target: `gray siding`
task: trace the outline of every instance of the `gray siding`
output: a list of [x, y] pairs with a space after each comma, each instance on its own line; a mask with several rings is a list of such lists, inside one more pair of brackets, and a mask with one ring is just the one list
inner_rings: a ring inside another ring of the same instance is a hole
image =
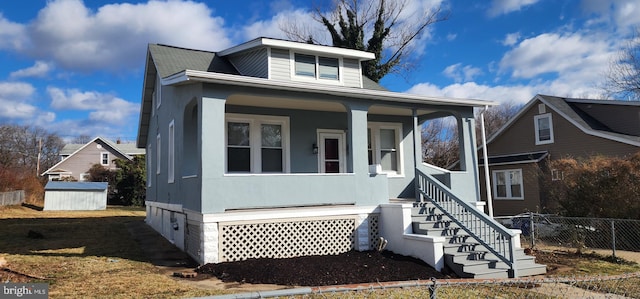
[[279, 80], [291, 80], [291, 69], [290, 55], [289, 50], [283, 49], [277, 49], [271, 48], [271, 54], [270, 79]]
[[488, 152], [490, 156], [516, 153], [540, 151], [549, 151], [550, 155], [553, 159], [565, 157], [569, 156], [578, 158], [581, 157], [588, 157], [597, 154], [622, 157], [637, 152], [640, 148], [630, 145], [597, 136], [588, 135], [558, 114], [549, 107], [546, 108], [546, 112], [552, 114], [552, 118], [554, 138], [554, 143], [539, 145], [535, 145], [535, 135], [534, 116], [538, 114], [538, 105], [540, 101], [530, 106], [530, 109], [523, 114], [514, 124], [494, 140], [488, 146]]
[[113, 160], [118, 159], [126, 159], [128, 158], [120, 154], [108, 145], [100, 140], [96, 140], [96, 141], [86, 146], [78, 152], [62, 161], [50, 174], [54, 174], [59, 171], [71, 172], [71, 174], [75, 179], [80, 180], [81, 174], [86, 173], [95, 164], [101, 164], [101, 154], [105, 152], [109, 154], [109, 161], [108, 165], [101, 165], [112, 170], [117, 168]]
[[362, 88], [361, 75], [360, 65], [358, 60], [352, 59], [343, 59], [343, 80], [344, 86]]
[[263, 48], [259, 49], [230, 56], [229, 59], [232, 63], [242, 75], [247, 76], [263, 78], [268, 78], [267, 48]]

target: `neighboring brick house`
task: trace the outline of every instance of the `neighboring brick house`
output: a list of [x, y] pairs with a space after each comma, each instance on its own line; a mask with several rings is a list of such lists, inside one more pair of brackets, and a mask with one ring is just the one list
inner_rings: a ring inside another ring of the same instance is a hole
[[[507, 123], [487, 141], [494, 212], [495, 216], [506, 215], [513, 215], [527, 211], [544, 211], [547, 206], [543, 190], [544, 183], [540, 174], [545, 173], [555, 179], [561, 179], [562, 173], [548, 168], [547, 161], [566, 157], [585, 158], [595, 155], [602, 155], [616, 157], [630, 156], [640, 150], [640, 102], [564, 98], [544, 95], [537, 95], [522, 108], [519, 113]], [[482, 183], [482, 197], [486, 202], [486, 192]], [[484, 167], [484, 160], [479, 161], [480, 168]], [[485, 180], [481, 171], [481, 181]], [[481, 158], [482, 148], [478, 154]]]
[[123, 159], [132, 160], [134, 155], [144, 155], [146, 150], [137, 148], [135, 144], [129, 143], [112, 142], [107, 139], [101, 137], [97, 137], [85, 144], [66, 144], [60, 152], [61, 161], [42, 173], [42, 176], [47, 176], [49, 180], [70, 180], [85, 181], [88, 175], [89, 170], [94, 164], [99, 164], [109, 169], [116, 169], [114, 159]]

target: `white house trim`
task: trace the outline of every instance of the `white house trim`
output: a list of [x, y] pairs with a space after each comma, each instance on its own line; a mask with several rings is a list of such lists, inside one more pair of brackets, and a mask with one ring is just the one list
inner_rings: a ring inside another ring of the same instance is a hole
[[219, 55], [224, 56], [240, 52], [261, 46], [290, 49], [296, 51], [304, 51], [308, 52], [328, 54], [332, 55], [358, 59], [361, 61], [375, 59], [375, 54], [373, 53], [357, 50], [327, 46], [303, 43], [275, 39], [263, 38], [257, 38], [247, 42], [227, 49], [219, 52]]
[[325, 85], [294, 81], [279, 81], [260, 78], [211, 72], [190, 70], [186, 70], [167, 77], [163, 79], [163, 85], [177, 85], [186, 84], [194, 82], [200, 82], [222, 84], [232, 86], [254, 87], [275, 90], [300, 92], [301, 90], [324, 95], [328, 95], [386, 102], [392, 102], [414, 104], [446, 105], [459, 106], [470, 106], [483, 107], [487, 105], [492, 106], [498, 105], [499, 102], [470, 99], [463, 99], [440, 97], [434, 97], [419, 95], [386, 91], [329, 85]]

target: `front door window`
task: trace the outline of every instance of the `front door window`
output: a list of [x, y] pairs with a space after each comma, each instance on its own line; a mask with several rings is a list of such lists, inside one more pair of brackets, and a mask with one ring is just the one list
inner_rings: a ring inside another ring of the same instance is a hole
[[345, 172], [344, 167], [346, 155], [346, 151], [344, 143], [344, 133], [340, 131], [319, 131], [318, 135], [320, 147], [319, 150], [319, 169], [321, 173], [340, 173]]

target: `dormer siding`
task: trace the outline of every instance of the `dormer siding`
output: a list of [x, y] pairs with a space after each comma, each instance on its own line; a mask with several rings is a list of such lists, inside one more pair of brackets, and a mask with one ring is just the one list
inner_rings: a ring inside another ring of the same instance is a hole
[[290, 55], [289, 50], [285, 49], [277, 49], [273, 48], [270, 50], [271, 54], [271, 68], [270, 79], [276, 80], [280, 80], [291, 81], [291, 66]]
[[362, 88], [361, 72], [360, 65], [359, 61], [355, 59], [348, 59], [344, 58], [343, 61], [343, 77], [344, 85], [350, 87], [355, 87]]
[[247, 76], [263, 78], [268, 78], [269, 71], [268, 70], [268, 53], [267, 48], [262, 48], [254, 50], [241, 53], [230, 55], [229, 60], [236, 68], [242, 75]]

